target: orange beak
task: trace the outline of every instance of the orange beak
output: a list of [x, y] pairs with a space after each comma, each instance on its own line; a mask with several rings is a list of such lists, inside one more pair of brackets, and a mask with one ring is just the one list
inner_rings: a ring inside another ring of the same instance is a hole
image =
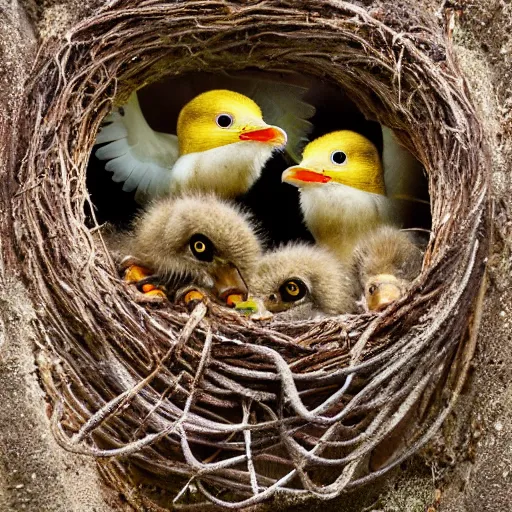
[[305, 168], [297, 167], [292, 167], [285, 170], [282, 175], [282, 181], [299, 187], [304, 184], [311, 183], [311, 184], [315, 183], [324, 184], [329, 182], [332, 178], [321, 173], [316, 172]]
[[285, 146], [287, 141], [287, 137], [286, 132], [279, 128], [275, 127], [266, 128], [244, 132], [239, 135], [239, 139], [245, 141], [255, 141], [259, 142], [268, 143], [279, 147], [281, 146]]
[[368, 308], [371, 311], [381, 311], [401, 297], [403, 293], [399, 280], [393, 275], [382, 274], [372, 277], [366, 284], [365, 296]]
[[[248, 295], [248, 289], [246, 284], [237, 267], [230, 263], [219, 263], [221, 262], [215, 264], [212, 270], [212, 276], [214, 280], [214, 293], [222, 302], [227, 303], [230, 307], [234, 307], [236, 300], [246, 300]], [[239, 296], [236, 299], [232, 296]]]

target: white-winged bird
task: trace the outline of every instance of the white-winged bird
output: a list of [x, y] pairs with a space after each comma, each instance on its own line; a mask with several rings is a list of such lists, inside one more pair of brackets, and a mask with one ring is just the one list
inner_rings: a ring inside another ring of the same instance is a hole
[[[399, 177], [408, 173], [407, 166], [384, 171], [378, 151], [374, 144], [362, 135], [347, 129], [330, 133], [314, 140], [305, 147], [301, 164], [288, 168], [282, 175], [282, 181], [299, 187], [301, 208], [306, 225], [318, 243], [328, 247], [338, 255], [342, 261], [349, 262], [356, 244], [361, 237], [378, 226], [388, 224], [401, 225], [404, 219], [400, 217], [401, 209], [394, 191], [407, 189], [414, 180]], [[388, 162], [398, 161], [396, 150], [393, 155], [386, 153]], [[416, 168], [413, 173], [418, 177], [418, 172]], [[406, 199], [414, 201], [414, 197]]]
[[[244, 194], [259, 177], [264, 166], [274, 150], [285, 148], [287, 141], [286, 132], [277, 126], [267, 124], [257, 103], [243, 94], [223, 89], [204, 92], [191, 100], [180, 111], [175, 135], [153, 131], [146, 121], [140, 107], [136, 92], [132, 93], [128, 102], [105, 118], [105, 122], [96, 139], [97, 144], [107, 143], [96, 151], [96, 156], [101, 160], [107, 160], [106, 170], [114, 172], [113, 181], [124, 182], [123, 189], [128, 192], [136, 190], [136, 201], [144, 202], [152, 198], [192, 191], [211, 192], [222, 198], [233, 198]], [[295, 110], [288, 119], [279, 108], [267, 109], [279, 122], [289, 126], [294, 139], [292, 154], [298, 154], [297, 145], [302, 142], [311, 124], [306, 120], [314, 113], [314, 108], [304, 103], [297, 96], [296, 105], [308, 107], [302, 109], [304, 118]], [[277, 99], [271, 99], [261, 92], [270, 91], [254, 85], [254, 96], [264, 99], [271, 106], [288, 90], [296, 95], [304, 89], [292, 86], [275, 87]]]

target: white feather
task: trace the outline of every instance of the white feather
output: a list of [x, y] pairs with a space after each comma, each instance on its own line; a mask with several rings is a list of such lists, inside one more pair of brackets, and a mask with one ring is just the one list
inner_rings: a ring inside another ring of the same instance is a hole
[[[98, 134], [96, 141], [96, 144], [102, 144], [104, 143], [118, 140], [128, 136], [128, 131], [124, 125], [119, 122], [115, 122], [111, 119], [108, 118], [112, 116], [108, 116], [104, 122], [110, 122], [110, 124], [103, 126]], [[118, 116], [119, 118], [122, 116]]]
[[303, 148], [308, 143], [308, 136], [314, 127], [309, 120], [315, 114], [316, 108], [304, 101], [303, 96], [309, 91], [305, 87], [266, 80], [253, 80], [233, 79], [233, 88], [254, 100], [261, 108], [265, 122], [283, 128], [287, 134], [288, 140], [285, 152], [296, 162], [300, 162]]
[[168, 194], [172, 173], [172, 168], [179, 156], [177, 136], [156, 132], [149, 127], [141, 111], [136, 92], [131, 95], [127, 104], [122, 107], [124, 116], [118, 108], [105, 118], [105, 123], [110, 123], [102, 127], [96, 139], [97, 144], [108, 143], [96, 151], [96, 156], [101, 160], [109, 160], [105, 167], [109, 171], [114, 173], [113, 180], [117, 182], [124, 182], [123, 190], [129, 192], [137, 189], [136, 200]]
[[381, 126], [383, 138], [383, 152], [382, 157], [384, 177], [387, 195], [393, 203], [397, 217], [401, 219], [400, 224], [406, 224], [408, 219], [414, 216], [418, 207], [418, 203], [428, 204], [428, 200], [422, 199], [425, 193], [424, 189], [427, 188], [424, 177], [423, 165], [398, 141], [393, 131], [389, 127]]
[[143, 178], [147, 172], [145, 164], [136, 164], [137, 170], [134, 167], [131, 172], [129, 177], [124, 181], [123, 191], [127, 192], [131, 192], [138, 189]]
[[108, 161], [105, 167], [106, 170], [114, 173], [112, 179], [115, 182], [123, 182], [127, 180], [130, 176], [134, 168], [136, 163], [129, 153], [125, 154], [115, 159]]
[[394, 198], [401, 197], [418, 198], [421, 194], [421, 188], [423, 181], [423, 167], [419, 161], [402, 145], [398, 141], [393, 131], [389, 128], [381, 125], [383, 138], [383, 149], [382, 158], [387, 197]]
[[317, 243], [329, 247], [343, 260], [348, 260], [351, 256], [355, 245], [361, 236], [379, 224], [396, 222], [393, 204], [386, 196], [366, 192], [338, 183], [317, 185], [310, 185], [300, 189], [300, 197], [301, 209], [308, 228], [313, 235]]
[[117, 158], [126, 154], [129, 152], [130, 148], [127, 143], [125, 138], [121, 138], [123, 139], [115, 140], [100, 148], [96, 151], [96, 155], [99, 159], [104, 160], [111, 160]]

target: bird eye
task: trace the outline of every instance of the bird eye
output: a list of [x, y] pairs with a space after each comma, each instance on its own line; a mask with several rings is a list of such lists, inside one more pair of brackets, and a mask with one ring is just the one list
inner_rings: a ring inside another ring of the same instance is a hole
[[214, 251], [214, 247], [212, 242], [205, 236], [201, 234], [194, 234], [189, 241], [189, 246], [193, 255], [199, 260], [209, 262], [213, 261]]
[[233, 118], [234, 117], [229, 114], [221, 114], [217, 116], [216, 121], [217, 125], [222, 128], [228, 128], [232, 125], [234, 120]]
[[306, 284], [302, 280], [294, 278], [284, 282], [281, 286], [279, 290], [281, 297], [284, 302], [293, 302], [297, 301], [301, 299], [305, 296], [308, 291]]
[[377, 289], [376, 285], [370, 285], [368, 289], [368, 293], [371, 295], [373, 295]]
[[347, 160], [347, 155], [342, 151], [336, 150], [338, 151], [333, 151], [331, 155], [331, 162], [337, 165], [341, 165], [344, 164]]

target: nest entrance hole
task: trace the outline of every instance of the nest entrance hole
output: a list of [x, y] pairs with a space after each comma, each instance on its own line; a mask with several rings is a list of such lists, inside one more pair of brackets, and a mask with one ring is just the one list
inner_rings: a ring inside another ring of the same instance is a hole
[[[333, 131], [352, 130], [365, 136], [375, 145], [382, 158], [383, 146], [382, 128], [378, 122], [367, 119], [350, 97], [340, 86], [309, 76], [299, 76], [292, 73], [273, 73], [260, 70], [250, 70], [225, 73], [193, 72], [161, 79], [142, 88], [137, 91], [142, 112], [151, 128], [159, 132], [175, 134], [178, 115], [182, 107], [194, 97], [203, 92], [214, 89], [231, 89], [233, 81], [242, 78], [248, 80], [266, 80], [303, 86], [305, 91], [303, 99], [315, 107], [316, 113], [310, 120], [314, 127], [308, 137], [309, 141]], [[294, 163], [277, 152], [266, 164], [259, 179], [247, 194], [236, 200], [251, 211], [267, 235], [265, 240], [268, 245], [274, 246], [291, 241], [302, 240], [310, 242], [314, 240], [302, 221], [297, 188], [281, 183], [281, 172]], [[105, 162], [96, 158], [94, 154], [99, 146], [95, 146], [92, 151], [87, 170], [87, 186], [95, 212], [96, 219], [99, 223], [108, 222], [123, 228], [128, 227], [135, 214], [141, 207], [134, 199], [134, 193], [122, 192], [123, 183], [116, 183], [111, 180], [112, 174], [105, 170]], [[417, 173], [418, 182], [415, 188], [415, 201], [405, 201], [407, 212], [400, 228], [428, 230], [431, 224], [428, 187], [426, 174]]]

